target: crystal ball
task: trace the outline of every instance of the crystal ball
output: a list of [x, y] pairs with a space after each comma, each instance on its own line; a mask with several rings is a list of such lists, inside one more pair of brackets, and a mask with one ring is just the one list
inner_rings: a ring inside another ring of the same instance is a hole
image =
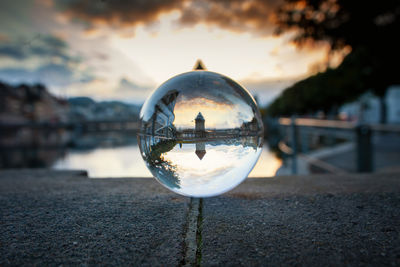
[[168, 80], [152, 93], [145, 102], [140, 113], [140, 128], [138, 139], [141, 154], [149, 170], [160, 183], [169, 189], [179, 194], [194, 197], [208, 197], [218, 195], [230, 190], [242, 182], [246, 178], [253, 168], [261, 154], [263, 142], [263, 126], [261, 116], [254, 99], [246, 89], [231, 79], [221, 74], [203, 70], [197, 70], [178, 75]]

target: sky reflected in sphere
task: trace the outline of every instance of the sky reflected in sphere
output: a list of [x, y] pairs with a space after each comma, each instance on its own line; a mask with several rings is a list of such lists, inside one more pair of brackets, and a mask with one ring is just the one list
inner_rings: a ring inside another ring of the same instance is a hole
[[147, 166], [156, 179], [162, 184], [173, 191], [186, 196], [205, 197], [221, 194], [235, 187], [245, 179], [256, 163], [262, 151], [263, 139], [263, 127], [261, 117], [254, 100], [246, 90], [228, 77], [213, 72], [198, 70], [176, 76], [162, 84], [146, 101], [141, 111], [141, 127], [138, 140], [142, 156]]

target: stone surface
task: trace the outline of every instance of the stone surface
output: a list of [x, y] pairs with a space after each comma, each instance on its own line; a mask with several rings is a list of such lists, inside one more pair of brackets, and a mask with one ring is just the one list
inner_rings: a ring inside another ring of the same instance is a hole
[[115, 265], [175, 266], [180, 264], [184, 257], [183, 238], [189, 199], [169, 192], [152, 179], [89, 179], [78, 172], [26, 171], [2, 171], [0, 175], [0, 265], [81, 265], [96, 265], [100, 264]]
[[[300, 265], [304, 266], [345, 265], [357, 266], [364, 265], [400, 266], [400, 175], [395, 172], [369, 175], [335, 175], [297, 176], [248, 179], [237, 188], [221, 196], [200, 201], [197, 218], [196, 262], [204, 266], [231, 266]], [[96, 265], [172, 266], [190, 265], [184, 255], [190, 254], [185, 246], [187, 238], [189, 199], [175, 194], [165, 189], [153, 179], [144, 178], [124, 179], [88, 179], [83, 172], [32, 170], [0, 171], [0, 266], [19, 265]]]
[[204, 200], [202, 231], [202, 265], [207, 266], [263, 266], [267, 265], [274, 266], [300, 265], [304, 266], [349, 265], [355, 266], [364, 265], [374, 265], [399, 266], [400, 262], [400, 181], [400, 176], [396, 174], [381, 175], [280, 177], [273, 179], [250, 179], [234, 190], [222, 196]]

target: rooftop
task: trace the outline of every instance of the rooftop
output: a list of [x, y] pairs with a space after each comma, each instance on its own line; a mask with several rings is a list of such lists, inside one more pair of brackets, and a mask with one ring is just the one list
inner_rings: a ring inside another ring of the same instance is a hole
[[200, 111], [195, 119], [196, 120], [203, 120], [204, 121], [205, 120], [202, 114], [201, 113]]

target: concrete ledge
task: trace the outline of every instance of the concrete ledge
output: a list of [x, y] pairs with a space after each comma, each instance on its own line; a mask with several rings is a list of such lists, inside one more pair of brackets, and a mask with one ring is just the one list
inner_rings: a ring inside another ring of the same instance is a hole
[[225, 195], [204, 200], [202, 232], [202, 265], [207, 266], [291, 266], [295, 265], [308, 266], [351, 266], [370, 265], [399, 266], [400, 262], [400, 186], [400, 178], [398, 174], [380, 175], [320, 176], [279, 177], [275, 179], [251, 179]]
[[[0, 265], [96, 265], [100, 264], [123, 265], [165, 265], [169, 266], [192, 265], [276, 265], [400, 265], [400, 259], [400, 175], [396, 173], [386, 173], [367, 175], [351, 175], [285, 176], [273, 178], [258, 178], [248, 179], [237, 188], [221, 196], [200, 201], [199, 207], [190, 209], [190, 199], [170, 192], [157, 183], [154, 179], [145, 178], [121, 179], [89, 179], [81, 172], [37, 170], [11, 170], [0, 172], [0, 211], [1, 217], [0, 240]], [[196, 245], [196, 256], [188, 250], [188, 243]], [[193, 224], [196, 229], [196, 242], [186, 233], [194, 231]]]
[[77, 172], [38, 171], [5, 171], [0, 173], [0, 212], [1, 216], [0, 249], [0, 265], [97, 265], [102, 264], [119, 265], [179, 265], [184, 258], [183, 235], [185, 230], [186, 216], [189, 199], [176, 195], [163, 188], [153, 179], [89, 179], [83, 176], [76, 176]]
[[239, 186], [225, 195], [230, 196], [238, 196], [242, 195], [251, 198], [264, 198], [281, 196], [296, 195], [331, 194], [355, 193], [360, 192], [369, 193], [400, 192], [400, 173], [396, 172], [381, 174], [350, 174], [334, 175], [330, 174], [301, 176], [278, 176], [274, 178], [249, 178]]

